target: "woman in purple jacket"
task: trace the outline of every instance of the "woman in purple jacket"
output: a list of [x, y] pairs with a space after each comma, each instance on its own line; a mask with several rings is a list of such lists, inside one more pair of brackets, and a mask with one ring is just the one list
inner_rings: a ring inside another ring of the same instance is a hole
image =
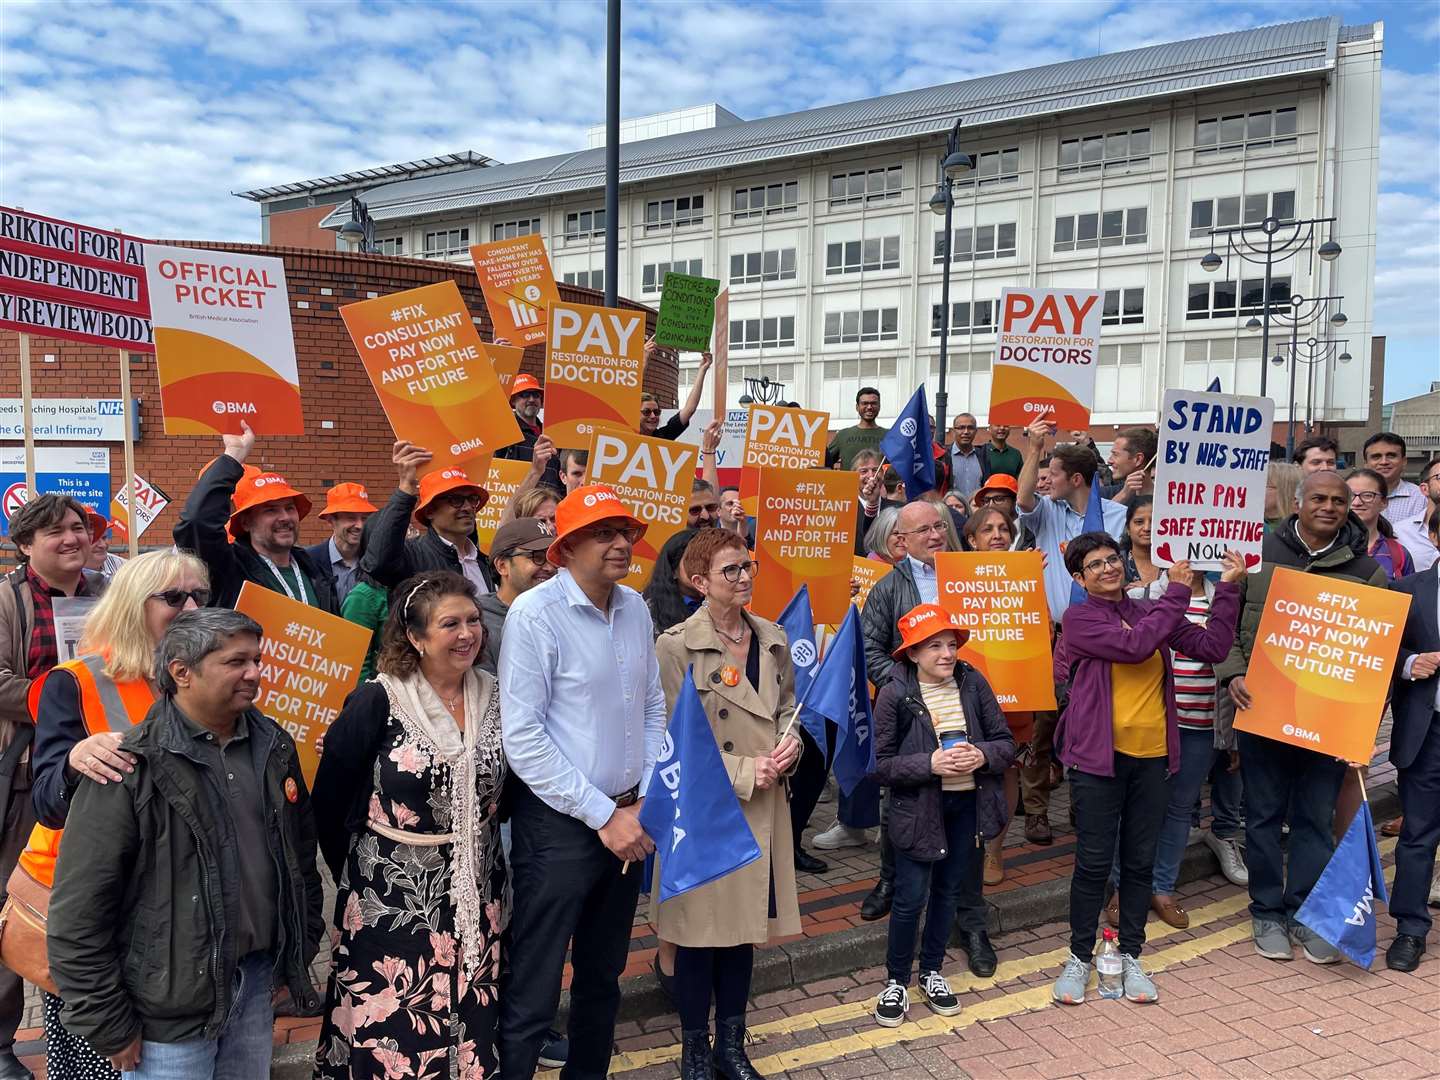
[[1180, 744], [1171, 667], [1171, 649], [1213, 664], [1225, 659], [1233, 642], [1239, 610], [1238, 582], [1247, 571], [1241, 555], [1227, 552], [1206, 627], [1186, 620], [1194, 573], [1185, 561], [1170, 566], [1167, 592], [1157, 601], [1136, 600], [1125, 595], [1123, 560], [1115, 540], [1105, 532], [1090, 532], [1071, 540], [1065, 550], [1066, 568], [1087, 593], [1086, 601], [1067, 608], [1056, 665], [1071, 690], [1055, 736], [1068, 777], [1076, 819], [1076, 852], [1070, 894], [1071, 954], [1052, 990], [1055, 1001], [1067, 1004], [1081, 1004], [1089, 976], [1096, 933], [1118, 834], [1120, 861], [1120, 938], [1125, 996], [1135, 1002], [1157, 1002], [1159, 993], [1139, 962], [1151, 899], [1152, 871], [1158, 835], [1168, 801], [1167, 780], [1179, 767]]

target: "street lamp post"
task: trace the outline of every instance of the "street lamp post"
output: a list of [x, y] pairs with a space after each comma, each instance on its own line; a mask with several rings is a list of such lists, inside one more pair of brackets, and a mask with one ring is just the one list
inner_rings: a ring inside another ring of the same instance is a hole
[[[1287, 436], [1287, 458], [1293, 457], [1297, 369], [1300, 363], [1307, 364], [1307, 435], [1312, 427], [1315, 367], [1332, 353], [1336, 342], [1320, 340], [1312, 334], [1305, 341], [1309, 360], [1302, 358], [1301, 349], [1300, 328], [1317, 322], [1323, 311], [1329, 326], [1337, 330], [1343, 328], [1349, 320], [1340, 308], [1341, 296], [1305, 297], [1295, 293], [1289, 300], [1288, 310], [1282, 307], [1275, 311], [1276, 319], [1290, 327], [1290, 358]], [[1348, 362], [1350, 356], [1347, 352], [1342, 354], [1341, 362]]]
[[785, 385], [777, 381], [773, 383], [766, 375], [759, 378], [746, 377], [747, 393], [738, 398], [738, 404], [746, 406], [757, 403], [764, 405], [774, 404], [782, 399], [785, 391]]
[[[1243, 262], [1264, 267], [1261, 318], [1247, 321], [1246, 329], [1262, 331], [1260, 396], [1267, 396], [1267, 378], [1265, 359], [1269, 355], [1272, 275], [1274, 266], [1285, 261], [1302, 250], [1313, 250], [1313, 255], [1325, 262], [1331, 262], [1340, 255], [1342, 248], [1332, 237], [1315, 247], [1317, 226], [1328, 225], [1332, 234], [1335, 217], [1285, 220], [1270, 215], [1259, 222], [1210, 229], [1211, 249], [1200, 261], [1201, 268], [1212, 273], [1223, 265], [1228, 267], [1231, 254]], [[1216, 237], [1223, 238], [1225, 250], [1224, 258], [1215, 250]]]
[[339, 234], [352, 251], [375, 254], [379, 251], [375, 238], [375, 222], [369, 214], [366, 204], [353, 195], [350, 200], [351, 219], [339, 228]]
[[963, 118], [957, 118], [947, 138], [945, 157], [939, 162], [937, 187], [929, 202], [930, 209], [944, 219], [941, 247], [942, 267], [942, 292], [939, 367], [939, 379], [935, 402], [934, 431], [938, 440], [943, 437], [948, 400], [947, 389], [948, 361], [948, 336], [950, 316], [949, 292], [951, 269], [952, 222], [954, 203], [953, 187], [956, 182], [974, 169], [974, 163], [970, 156], [957, 148]]

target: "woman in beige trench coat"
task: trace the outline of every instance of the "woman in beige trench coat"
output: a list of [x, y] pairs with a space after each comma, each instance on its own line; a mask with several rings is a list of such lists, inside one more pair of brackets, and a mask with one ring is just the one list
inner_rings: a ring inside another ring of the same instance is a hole
[[[794, 707], [794, 675], [786, 636], [778, 626], [743, 610], [751, 598], [755, 566], [741, 536], [711, 527], [698, 532], [683, 556], [680, 569], [706, 601], [699, 611], [658, 638], [656, 646], [667, 703], [673, 708], [689, 667], [743, 812], [763, 857], [726, 876], [657, 905], [655, 920], [660, 938], [678, 946], [675, 964], [675, 996], [682, 1023], [682, 1079], [710, 1080], [713, 1074], [732, 1080], [758, 1080], [744, 1049], [745, 1016], [755, 945], [800, 931], [786, 780], [800, 760], [801, 744], [795, 734], [780, 737]], [[716, 1019], [714, 1051], [710, 1044], [710, 1015], [712, 1000]]]

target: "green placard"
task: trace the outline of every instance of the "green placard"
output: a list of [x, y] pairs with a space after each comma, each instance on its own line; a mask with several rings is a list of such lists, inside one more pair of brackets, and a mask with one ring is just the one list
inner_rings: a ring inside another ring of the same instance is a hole
[[714, 302], [720, 288], [720, 280], [671, 272], [664, 275], [661, 300], [654, 338], [657, 344], [687, 351], [703, 352], [709, 349], [715, 315]]

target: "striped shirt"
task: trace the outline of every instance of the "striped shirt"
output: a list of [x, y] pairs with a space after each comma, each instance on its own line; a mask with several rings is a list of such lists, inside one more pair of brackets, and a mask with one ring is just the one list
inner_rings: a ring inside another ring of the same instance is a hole
[[[1176, 701], [1177, 721], [1181, 728], [1208, 730], [1214, 727], [1217, 691], [1217, 678], [1211, 664], [1174, 652], [1172, 656], [1172, 679]], [[1208, 623], [1213, 589], [1207, 580], [1205, 592], [1197, 596], [1192, 594], [1186, 615], [1190, 622], [1203, 626]], [[1164, 573], [1147, 587], [1132, 587], [1128, 591], [1132, 597], [1158, 599], [1168, 587], [1168, 576]]]
[[[921, 696], [935, 728], [942, 749], [950, 749], [968, 740], [966, 719], [958, 684], [952, 679], [936, 684], [920, 682]], [[942, 791], [967, 791], [976, 789], [973, 773], [961, 776], [942, 776]]]

